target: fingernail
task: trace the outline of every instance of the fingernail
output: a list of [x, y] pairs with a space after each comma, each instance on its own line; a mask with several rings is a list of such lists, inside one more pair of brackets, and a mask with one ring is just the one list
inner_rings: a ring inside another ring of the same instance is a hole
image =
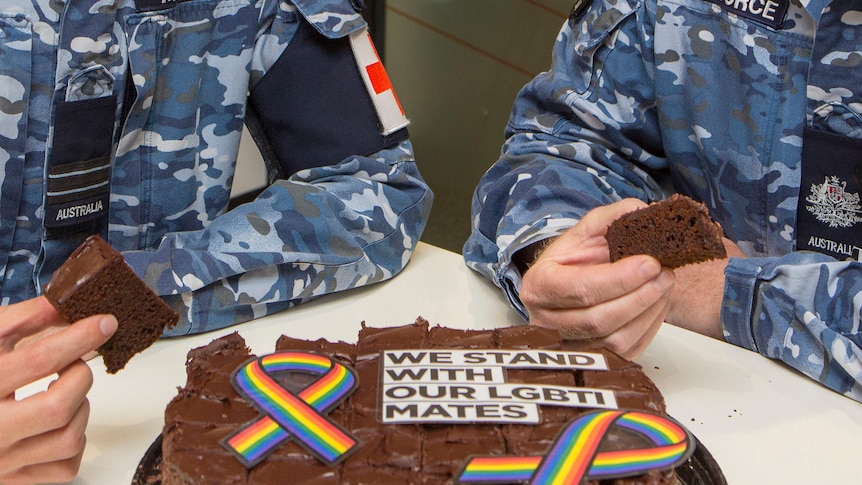
[[640, 275], [645, 279], [651, 279], [657, 276], [661, 270], [661, 266], [654, 260], [647, 260], [640, 265], [639, 270]]
[[99, 325], [103, 335], [107, 336], [111, 336], [115, 332], [118, 327], [118, 322], [116, 318], [111, 315], [107, 315], [100, 320]]
[[670, 272], [664, 272], [656, 278], [654, 283], [661, 292], [665, 292], [673, 286], [674, 282], [674, 278]]

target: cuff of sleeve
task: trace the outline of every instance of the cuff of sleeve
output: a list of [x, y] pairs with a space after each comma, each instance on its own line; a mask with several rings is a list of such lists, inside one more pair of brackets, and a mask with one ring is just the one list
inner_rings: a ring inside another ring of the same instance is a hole
[[520, 275], [515, 269], [509, 272], [515, 274], [511, 275], [505, 275], [499, 279], [498, 283], [509, 303], [521, 316], [526, 321], [530, 320], [525, 307], [519, 297]]
[[189, 316], [192, 312], [193, 301], [190, 294], [185, 295], [176, 295], [162, 296], [163, 301], [180, 315], [179, 322], [172, 328], [165, 328], [162, 337], [171, 337], [184, 336], [202, 332], [204, 329], [198, 329], [193, 321]]
[[515, 235], [505, 243], [498, 239], [499, 248], [497, 272], [496, 277], [498, 286], [502, 289], [507, 299], [512, 306], [525, 320], [530, 320], [527, 311], [518, 295], [521, 284], [521, 273], [513, 261], [513, 257], [517, 252], [538, 241], [558, 236], [576, 224], [579, 220], [566, 218], [555, 218], [553, 219], [543, 219], [534, 224]]
[[727, 342], [757, 352], [758, 348], [754, 336], [754, 299], [757, 277], [762, 271], [762, 267], [755, 258], [731, 258], [725, 270], [724, 301], [721, 312], [721, 319], [724, 337]]
[[[171, 268], [170, 261], [170, 249], [167, 245], [161, 244], [156, 250], [139, 250], [127, 251], [123, 253], [124, 259], [127, 265], [158, 295], [163, 297], [168, 295], [175, 294], [188, 289], [177, 288], [175, 282], [168, 278], [173, 272], [164, 270]], [[160, 267], [162, 271], [153, 271]]]

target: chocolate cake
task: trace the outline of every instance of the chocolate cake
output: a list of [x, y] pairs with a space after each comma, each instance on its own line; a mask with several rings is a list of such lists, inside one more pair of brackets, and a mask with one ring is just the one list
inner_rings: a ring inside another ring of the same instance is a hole
[[112, 314], [117, 318], [119, 325], [115, 335], [96, 350], [103, 358], [107, 372], [113, 374], [124, 368], [131, 358], [151, 345], [161, 336], [164, 328], [175, 326], [179, 316], [147, 287], [125, 262], [123, 256], [98, 236], [89, 236], [55, 272], [45, 288], [45, 296], [68, 322], [73, 322], [92, 315], [101, 314]]
[[[187, 383], [166, 407], [162, 446], [161, 485], [192, 484], [375, 484], [392, 483], [415, 484], [442, 484], [455, 482], [468, 459], [473, 456], [540, 455], [546, 452], [567, 422], [592, 410], [588, 408], [541, 406], [541, 421], [535, 424], [505, 423], [424, 423], [381, 424], [384, 377], [381, 369], [384, 352], [399, 349], [450, 349], [483, 349], [490, 354], [508, 355], [527, 349], [600, 352], [607, 360], [607, 370], [507, 369], [508, 383], [549, 386], [574, 386], [612, 391], [619, 408], [665, 414], [665, 403], [658, 389], [639, 366], [605, 350], [583, 348], [562, 340], [556, 330], [528, 326], [482, 331], [432, 327], [421, 318], [411, 325], [388, 328], [363, 327], [356, 343], [300, 340], [283, 336], [276, 341], [276, 352], [295, 351], [324, 355], [353, 369], [360, 383], [351, 395], [328, 413], [327, 417], [357, 438], [357, 449], [332, 467], [325, 464], [293, 439], [280, 443], [265, 460], [247, 469], [223, 443], [228, 436], [257, 418], [260, 413], [231, 386], [231, 375], [254, 359], [242, 338], [236, 332], [215, 340], [208, 345], [190, 351], [187, 361]], [[589, 481], [593, 484], [677, 484], [673, 468], [632, 477]]]
[[693, 263], [726, 258], [726, 251], [722, 241], [723, 233], [721, 226], [712, 220], [705, 205], [681, 194], [675, 194], [665, 200], [651, 204], [644, 208], [623, 215], [609, 226], [606, 236], [610, 252], [610, 261], [615, 261], [632, 255], [643, 254], [654, 256], [665, 267], [674, 268]]

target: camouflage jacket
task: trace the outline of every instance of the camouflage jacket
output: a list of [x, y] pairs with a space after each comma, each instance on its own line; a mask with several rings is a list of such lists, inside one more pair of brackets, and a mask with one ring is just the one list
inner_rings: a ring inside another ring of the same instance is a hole
[[[473, 201], [473, 231], [463, 250], [467, 265], [494, 281], [526, 319], [526, 313], [517, 296], [521, 276], [512, 263], [512, 254], [532, 243], [571, 228], [591, 208], [631, 196], [653, 202], [676, 190], [702, 201], [749, 258], [732, 258], [726, 271], [722, 323], [727, 341], [784, 362], [840, 393], [862, 401], [862, 334], [859, 327], [862, 302], [862, 265], [856, 259], [836, 258], [797, 249], [796, 226], [798, 200], [809, 192], [801, 182], [803, 133], [812, 128], [850, 139], [859, 137], [862, 100], [862, 8], [850, 0], [778, 0], [594, 0], [567, 22], [557, 37], [550, 71], [538, 75], [517, 95], [500, 160], [481, 179]], [[857, 246], [862, 225], [854, 228]]]
[[[3, 305], [37, 295], [54, 270], [88, 233], [99, 233], [124, 254], [128, 265], [181, 315], [180, 324], [168, 334], [175, 335], [212, 330], [276, 312], [326, 294], [392, 278], [406, 265], [424, 228], [433, 198], [415, 163], [402, 112], [385, 120], [374, 96], [395, 96], [380, 63], [363, 61], [376, 56], [355, 0], [3, 0], [0, 9], [0, 294]], [[269, 184], [255, 200], [228, 210], [243, 124], [247, 123], [267, 161]]]

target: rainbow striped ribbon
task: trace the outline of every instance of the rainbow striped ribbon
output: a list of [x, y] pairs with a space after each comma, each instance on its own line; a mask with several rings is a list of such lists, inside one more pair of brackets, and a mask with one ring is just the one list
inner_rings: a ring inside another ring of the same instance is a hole
[[[617, 478], [645, 473], [649, 470], [671, 468], [687, 460], [693, 451], [693, 440], [683, 427], [669, 418], [650, 413], [629, 411], [597, 411], [582, 416], [570, 422], [558, 436], [547, 455], [522, 457], [508, 456], [474, 457], [466, 465], [459, 478], [459, 483], [482, 483], [527, 482], [533, 485], [569, 485], [578, 484], [587, 479]], [[598, 446], [613, 424], [643, 435], [653, 443], [656, 447], [598, 452]]]
[[[320, 460], [329, 465], [333, 465], [345, 457], [357, 444], [357, 440], [325, 416], [356, 389], [358, 381], [352, 370], [326, 356], [303, 352], [281, 352], [254, 359], [236, 371], [233, 377], [233, 385], [237, 391], [248, 399], [264, 414], [259, 418], [223, 440], [222, 444], [250, 469], [268, 456], [278, 445], [291, 438], [295, 438]], [[273, 378], [273, 374], [292, 371], [308, 373], [321, 376], [296, 394], [286, 389]]]

